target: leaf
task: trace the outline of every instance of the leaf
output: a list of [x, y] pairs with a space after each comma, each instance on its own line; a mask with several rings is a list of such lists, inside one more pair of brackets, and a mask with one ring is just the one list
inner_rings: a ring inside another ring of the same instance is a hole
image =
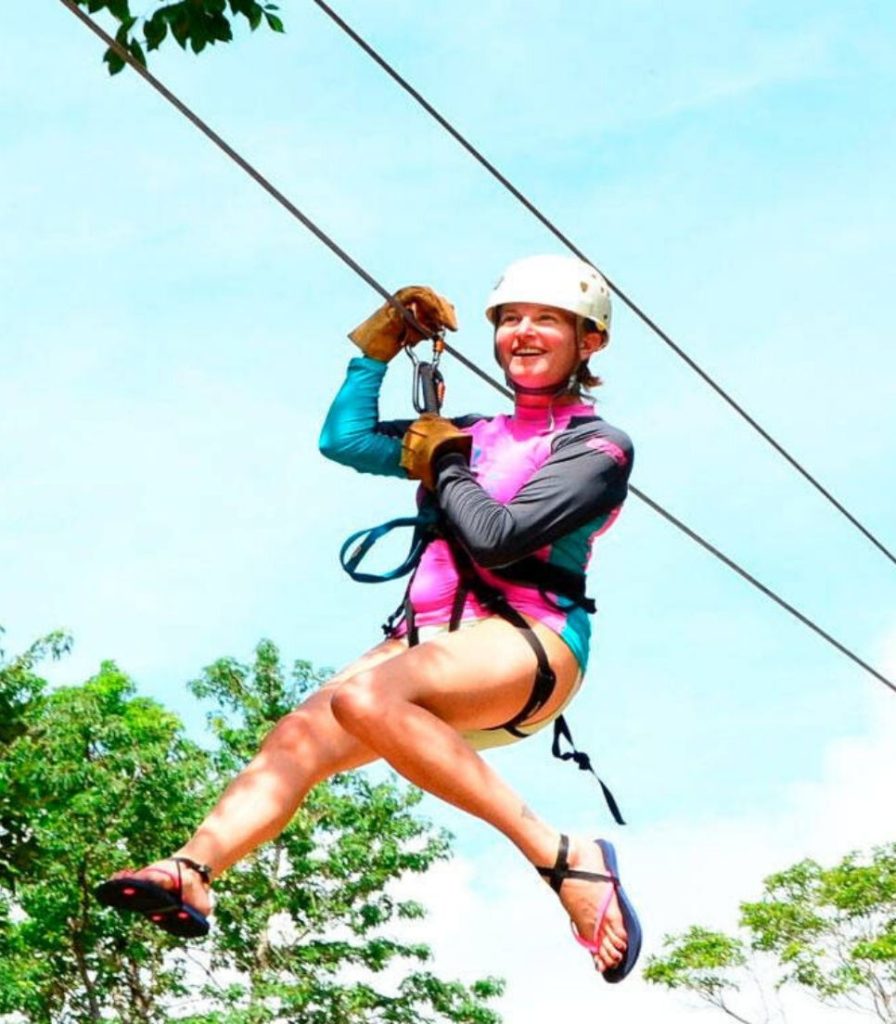
[[116, 75], [124, 69], [126, 63], [122, 57], [115, 51], [110, 48], [106, 52], [103, 58], [104, 63], [108, 66], [109, 75]]
[[173, 36], [182, 49], [186, 49], [190, 36], [190, 26], [189, 21], [186, 15], [179, 11], [174, 17], [169, 17], [168, 22]]
[[208, 20], [209, 31], [212, 37], [217, 41], [228, 42], [232, 40], [232, 31], [230, 23], [226, 17], [220, 14], [215, 14]]
[[134, 39], [129, 42], [128, 49], [137, 62], [144, 67], [146, 67], [146, 57], [143, 49], [138, 40]]
[[136, 19], [131, 15], [128, 0], [107, 0], [105, 6], [113, 16], [122, 23], [130, 22], [132, 26]]
[[277, 16], [265, 10], [264, 16], [270, 28], [274, 31], [280, 33], [284, 33], [285, 29], [282, 20]]
[[246, 14], [252, 31], [256, 30], [260, 24], [263, 16], [263, 11], [261, 7], [258, 3], [252, 2]]
[[158, 48], [168, 33], [168, 24], [161, 12], [156, 12], [153, 17], [146, 21], [144, 27], [144, 32], [148, 50], [152, 51]]

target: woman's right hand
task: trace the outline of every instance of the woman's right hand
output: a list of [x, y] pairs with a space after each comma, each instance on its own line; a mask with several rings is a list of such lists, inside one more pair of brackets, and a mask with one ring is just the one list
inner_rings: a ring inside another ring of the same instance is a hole
[[[427, 336], [407, 323], [398, 310], [389, 303], [385, 303], [347, 336], [363, 351], [364, 355], [382, 362], [389, 362], [404, 346], [413, 346]], [[428, 287], [412, 285], [402, 288], [394, 294], [395, 299], [409, 310], [422, 327], [432, 333], [447, 329], [454, 331], [458, 328], [454, 306], [446, 299]]]

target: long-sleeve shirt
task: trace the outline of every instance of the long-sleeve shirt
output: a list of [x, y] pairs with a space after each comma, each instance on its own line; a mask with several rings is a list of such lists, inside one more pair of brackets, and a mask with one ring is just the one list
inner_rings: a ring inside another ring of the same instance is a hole
[[[595, 415], [592, 405], [577, 403], [545, 408], [517, 407], [512, 415], [462, 417], [452, 421], [474, 439], [469, 464], [457, 453], [436, 460], [436, 499], [458, 541], [467, 549], [484, 581], [504, 594], [512, 607], [552, 628], [568, 643], [583, 670], [587, 663], [591, 626], [585, 610], [561, 597], [504, 578], [496, 571], [529, 556], [582, 575], [590, 562], [593, 540], [615, 521], [625, 496], [634, 453], [628, 436]], [[378, 405], [379, 391], [388, 364], [363, 357], [351, 360], [345, 380], [331, 406], [321, 434], [320, 449], [329, 458], [363, 472], [407, 478], [400, 464], [401, 440], [410, 420], [380, 421]], [[411, 582], [409, 596], [418, 626], [448, 622], [460, 576], [448, 541], [436, 538], [426, 548]], [[466, 600], [462, 617], [480, 617], [489, 614], [471, 593]]]

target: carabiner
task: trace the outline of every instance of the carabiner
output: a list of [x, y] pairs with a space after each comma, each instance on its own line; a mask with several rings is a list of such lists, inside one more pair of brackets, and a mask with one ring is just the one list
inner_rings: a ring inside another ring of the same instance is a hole
[[444, 340], [441, 333], [433, 337], [433, 357], [431, 362], [421, 361], [410, 347], [406, 347], [405, 351], [410, 359], [414, 368], [412, 388], [412, 403], [418, 414], [429, 413], [439, 415], [444, 395], [444, 381], [438, 366], [441, 355], [444, 350]]

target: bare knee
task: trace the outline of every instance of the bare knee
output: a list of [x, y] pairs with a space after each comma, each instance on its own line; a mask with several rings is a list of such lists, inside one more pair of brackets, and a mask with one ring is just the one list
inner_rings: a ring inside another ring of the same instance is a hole
[[357, 739], [335, 720], [330, 707], [330, 694], [319, 693], [310, 701], [283, 717], [266, 737], [257, 756], [250, 765], [264, 772], [274, 767], [304, 791], [336, 772], [350, 769], [368, 760], [360, 750]]
[[331, 708], [332, 691], [322, 689], [313, 695], [301, 705], [280, 719], [262, 743], [261, 751], [266, 754], [301, 760], [306, 763], [315, 761], [318, 757], [339, 756], [349, 739], [334, 719]]
[[374, 687], [367, 677], [356, 677], [336, 687], [331, 699], [331, 708], [333, 715], [339, 724], [353, 735], [379, 723], [385, 711], [385, 704], [377, 695]]
[[308, 714], [303, 707], [286, 714], [263, 739], [260, 752], [270, 755], [282, 755], [300, 757], [304, 755], [309, 744], [313, 743], [314, 735], [313, 725]]

